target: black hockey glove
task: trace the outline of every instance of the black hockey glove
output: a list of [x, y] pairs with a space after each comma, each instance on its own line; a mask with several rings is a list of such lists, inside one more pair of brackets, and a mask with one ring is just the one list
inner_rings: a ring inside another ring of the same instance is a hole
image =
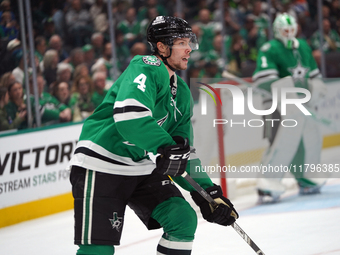
[[207, 193], [219, 204], [216, 208], [213, 208], [207, 200], [206, 200], [196, 191], [191, 192], [191, 196], [194, 201], [200, 208], [203, 218], [209, 222], [211, 222], [226, 226], [230, 225], [235, 222], [238, 217], [238, 213], [237, 213], [229, 199], [228, 199], [222, 195], [222, 191], [221, 187], [214, 184], [214, 186], [206, 189]]
[[190, 154], [190, 148], [188, 138], [183, 139], [181, 136], [176, 136], [172, 139], [178, 144], [174, 145], [168, 146], [164, 148], [158, 148], [157, 152], [162, 155], [158, 156], [156, 160], [156, 167], [155, 171], [165, 175], [176, 176], [182, 175], [186, 169], [187, 164]]

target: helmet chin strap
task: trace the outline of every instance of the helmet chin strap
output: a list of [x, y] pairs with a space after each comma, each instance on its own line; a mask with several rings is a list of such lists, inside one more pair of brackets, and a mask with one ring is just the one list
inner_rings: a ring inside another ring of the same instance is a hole
[[159, 55], [166, 66], [167, 65], [170, 69], [171, 70], [174, 72], [178, 70], [174, 68], [168, 63], [167, 59], [171, 56], [172, 52], [171, 46], [170, 48], [170, 52], [169, 56], [165, 57], [160, 54]]

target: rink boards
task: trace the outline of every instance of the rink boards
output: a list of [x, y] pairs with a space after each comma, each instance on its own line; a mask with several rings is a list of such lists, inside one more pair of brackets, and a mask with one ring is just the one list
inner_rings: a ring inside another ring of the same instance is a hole
[[[0, 135], [0, 227], [6, 226], [27, 220], [51, 214], [73, 208], [73, 202], [69, 180], [69, 172], [66, 168], [71, 155], [74, 149], [81, 130], [81, 124], [70, 124], [49, 128], [45, 128]], [[262, 138], [262, 129], [232, 129], [228, 128], [225, 133], [225, 142], [228, 146], [225, 152], [230, 158], [236, 158], [248, 150], [256, 151], [259, 156], [263, 151], [265, 144]], [[194, 127], [196, 139], [195, 146], [204, 163], [216, 157], [211, 147], [216, 147], [217, 138], [211, 130], [210, 122], [206, 121], [206, 117], [196, 113], [200, 110], [196, 104], [194, 111]], [[320, 105], [318, 111], [325, 116], [335, 122], [340, 122], [340, 85], [338, 81], [327, 81], [328, 88], [326, 100]], [[340, 145], [340, 133], [326, 127], [322, 127], [324, 138], [323, 148]], [[230, 102], [225, 102], [223, 110], [227, 115], [230, 108]], [[243, 138], [248, 143], [241, 143], [239, 137]], [[209, 158], [203, 157], [209, 154]]]

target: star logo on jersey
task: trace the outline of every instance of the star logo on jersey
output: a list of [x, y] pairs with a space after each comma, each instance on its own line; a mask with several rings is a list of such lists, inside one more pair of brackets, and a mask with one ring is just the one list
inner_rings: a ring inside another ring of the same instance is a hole
[[294, 80], [303, 80], [305, 79], [307, 74], [309, 70], [309, 68], [306, 68], [302, 66], [300, 61], [298, 61], [297, 66], [296, 66], [292, 68], [288, 68], [288, 71], [291, 73]]
[[116, 212], [113, 213], [113, 217], [114, 218], [110, 219], [109, 220], [111, 224], [113, 229], [116, 229], [119, 233], [121, 226], [122, 228], [122, 219], [123, 219], [122, 217], [118, 217], [118, 213]]

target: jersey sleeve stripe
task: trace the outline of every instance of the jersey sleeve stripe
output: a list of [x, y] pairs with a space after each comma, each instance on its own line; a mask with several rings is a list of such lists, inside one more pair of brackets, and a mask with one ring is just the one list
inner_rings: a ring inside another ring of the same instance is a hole
[[115, 121], [117, 122], [135, 119], [144, 118], [142, 117], [152, 116], [152, 113], [150, 109], [135, 99], [127, 99], [123, 101], [117, 101], [114, 105], [113, 116]]
[[135, 106], [124, 106], [126, 107], [122, 107], [118, 108], [119, 107], [114, 108], [114, 114], [118, 114], [128, 112], [143, 112], [148, 111], [148, 109], [143, 107]]
[[318, 77], [321, 78], [321, 74], [319, 69], [317, 68], [315, 69], [311, 71], [310, 70], [309, 76], [310, 78], [314, 78]]
[[116, 101], [114, 105], [114, 108], [118, 108], [128, 106], [136, 106], [143, 107], [149, 110], [151, 110], [143, 104], [137, 100], [132, 98], [127, 98], [129, 99], [126, 99], [122, 101]]
[[257, 81], [259, 79], [265, 78], [269, 76], [276, 76], [274, 77], [278, 78], [278, 71], [274, 69], [270, 69], [266, 70], [257, 72], [253, 77], [252, 76], [253, 81]]
[[277, 75], [269, 75], [271, 76], [267, 76], [256, 80], [254, 83], [255, 86], [258, 86], [266, 82], [274, 81], [275, 80], [279, 78]]
[[143, 112], [130, 112], [116, 113], [113, 115], [115, 122], [117, 122], [131, 120], [137, 119], [149, 116], [152, 116], [151, 112], [141, 111]]

